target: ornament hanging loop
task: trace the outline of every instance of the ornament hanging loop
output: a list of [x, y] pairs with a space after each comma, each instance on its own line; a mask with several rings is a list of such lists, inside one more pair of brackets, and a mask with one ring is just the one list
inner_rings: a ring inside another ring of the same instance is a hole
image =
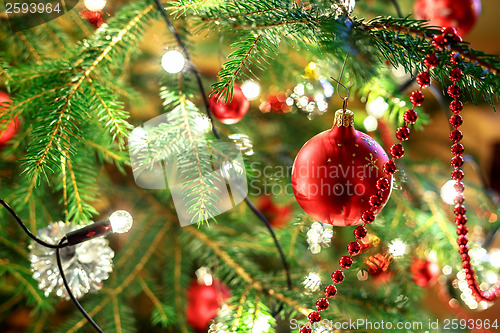
[[[347, 104], [348, 100], [350, 97], [350, 91], [345, 85], [341, 83], [342, 78], [345, 68], [348, 56], [346, 56], [340, 73], [339, 78], [338, 80], [332, 77], [330, 78], [333, 80], [337, 83], [337, 87], [336, 88], [338, 96], [342, 99], [343, 99], [343, 105], [342, 110], [345, 112], [347, 109]], [[340, 94], [339, 86], [340, 88], [340, 86], [344, 88], [346, 90], [347, 94], [345, 97]]]

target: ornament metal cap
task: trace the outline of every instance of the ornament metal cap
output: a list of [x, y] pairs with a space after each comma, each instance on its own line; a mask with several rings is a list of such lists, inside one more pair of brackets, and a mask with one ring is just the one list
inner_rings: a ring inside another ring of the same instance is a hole
[[354, 113], [347, 109], [345, 110], [337, 110], [335, 114], [333, 125], [334, 126], [342, 127], [346, 127], [353, 126], [354, 124]]

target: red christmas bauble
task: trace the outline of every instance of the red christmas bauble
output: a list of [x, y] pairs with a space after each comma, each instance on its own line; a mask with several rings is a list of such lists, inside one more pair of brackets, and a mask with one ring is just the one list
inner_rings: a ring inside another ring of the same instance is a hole
[[[378, 191], [376, 185], [378, 179], [384, 175], [383, 166], [389, 159], [387, 155], [380, 145], [369, 136], [354, 129], [353, 124], [353, 113], [347, 109], [344, 114], [340, 109], [336, 114], [333, 128], [317, 135], [308, 141], [300, 150], [295, 160], [292, 171], [292, 185], [295, 196], [300, 206], [313, 218], [321, 222], [338, 226], [347, 226], [359, 224], [363, 212], [370, 209], [370, 197], [376, 195]], [[390, 195], [390, 189], [378, 200], [377, 207], [373, 212], [378, 213], [386, 203]], [[392, 176], [388, 179], [392, 182]]]
[[285, 226], [290, 218], [292, 213], [292, 209], [290, 205], [286, 205], [280, 206], [273, 201], [271, 196], [267, 195], [264, 195], [258, 198], [257, 207], [264, 215], [269, 221], [271, 225], [276, 228], [281, 228]]
[[209, 102], [210, 109], [216, 119], [222, 123], [230, 125], [238, 122], [244, 117], [247, 112], [249, 108], [249, 102], [243, 93], [240, 87], [235, 84], [233, 90], [233, 95], [232, 100], [225, 104], [222, 99], [218, 101], [218, 97], [221, 94], [215, 94], [210, 97]]
[[[18, 117], [16, 116], [10, 123], [5, 131], [0, 132], [0, 146], [4, 146], [18, 131], [20, 126], [20, 122]], [[7, 93], [0, 91], [0, 114], [2, 114], [8, 107], [12, 101]]]
[[428, 260], [415, 259], [410, 267], [410, 271], [412, 274], [413, 281], [418, 285], [422, 287], [428, 286], [428, 285], [433, 283], [439, 276], [439, 267], [436, 262]]
[[456, 28], [459, 35], [464, 36], [472, 29], [481, 11], [481, 0], [416, 0], [414, 4], [414, 12], [417, 19], [429, 20], [431, 24], [443, 27], [452, 27]]
[[186, 319], [188, 324], [194, 329], [198, 331], [206, 331], [210, 321], [217, 313], [220, 307], [225, 300], [231, 296], [229, 288], [215, 279], [211, 285], [200, 284], [196, 281], [193, 281], [188, 288], [187, 293], [187, 300]]
[[86, 9], [82, 9], [80, 12], [80, 17], [86, 19], [88, 23], [92, 25], [95, 28], [99, 28], [104, 22], [103, 12], [101, 11], [93, 11]]

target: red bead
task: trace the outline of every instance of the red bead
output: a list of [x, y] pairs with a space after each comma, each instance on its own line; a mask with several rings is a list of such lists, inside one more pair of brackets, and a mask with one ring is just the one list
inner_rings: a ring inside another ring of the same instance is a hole
[[454, 82], [458, 81], [462, 78], [463, 72], [458, 68], [454, 68], [450, 73], [450, 80]]
[[401, 126], [403, 127], [399, 127], [396, 131], [396, 137], [400, 140], [404, 141], [408, 140], [410, 133], [410, 129], [406, 126]]
[[357, 239], [359, 239], [364, 238], [367, 234], [367, 229], [365, 227], [361, 226], [357, 226], [354, 230], [354, 234]]
[[404, 117], [405, 121], [410, 124], [414, 124], [416, 121], [418, 116], [416, 111], [414, 110], [409, 110], [405, 112]]
[[344, 279], [344, 274], [341, 270], [337, 270], [333, 272], [331, 277], [335, 284], [336, 283], [341, 283]]
[[462, 170], [458, 169], [452, 171], [451, 175], [454, 180], [462, 180], [464, 177], [464, 172]]
[[462, 117], [460, 115], [456, 114], [455, 114], [451, 116], [449, 121], [452, 126], [452, 127], [457, 128], [462, 125], [463, 121]]
[[459, 193], [454, 199], [454, 203], [457, 204], [463, 204], [465, 200], [465, 199], [462, 193]]
[[424, 94], [420, 91], [413, 91], [411, 95], [410, 100], [412, 104], [419, 106], [423, 103], [424, 99]]
[[468, 237], [465, 235], [459, 235], [457, 241], [458, 245], [466, 245], [468, 242]]
[[382, 199], [379, 195], [371, 195], [369, 199], [369, 204], [373, 207], [379, 207], [382, 203], [383, 200]]
[[456, 205], [454, 209], [455, 216], [456, 215], [464, 215], [466, 212], [466, 207], [463, 205]]
[[377, 180], [376, 186], [378, 190], [384, 191], [390, 188], [390, 183], [388, 179], [386, 178], [381, 178]]
[[[390, 160], [386, 162], [383, 167], [384, 172], [385, 172], [390, 175], [394, 174], [396, 172], [397, 168], [395, 162], [391, 160]], [[371, 197], [370, 198], [371, 200]]]
[[449, 96], [452, 98], [457, 98], [461, 96], [462, 92], [461, 88], [459, 86], [455, 85], [450, 85], [452, 86], [449, 86], [447, 91]]
[[342, 256], [339, 261], [339, 263], [342, 268], [346, 268], [346, 269], [351, 267], [353, 262], [352, 258], [349, 256]]
[[396, 144], [392, 146], [390, 150], [391, 156], [395, 158], [399, 158], [403, 157], [404, 153], [404, 149], [402, 145], [400, 144]]
[[433, 53], [428, 55], [424, 58], [424, 63], [428, 68], [432, 68], [436, 67], [439, 61], [439, 59], [437, 55]]
[[462, 156], [454, 156], [451, 160], [451, 165], [455, 168], [459, 168], [463, 166], [464, 162], [464, 160]]
[[320, 321], [321, 320], [321, 316], [318, 312], [312, 311], [314, 312], [309, 313], [308, 318], [309, 322], [312, 324], [313, 324]]
[[456, 143], [451, 147], [451, 152], [455, 155], [462, 155], [464, 152], [464, 146], [462, 144]]
[[462, 224], [466, 224], [468, 219], [467, 219], [466, 215], [458, 215], [457, 217], [456, 215], [455, 222], [457, 225]]
[[300, 328], [300, 333], [312, 333], [312, 330], [309, 324], [307, 324], [302, 325], [301, 330]]
[[329, 285], [325, 288], [324, 293], [325, 291], [325, 296], [329, 298], [335, 296], [337, 293], [337, 289], [335, 285]]
[[362, 215], [361, 219], [366, 223], [370, 223], [374, 221], [375, 218], [375, 214], [371, 211], [367, 210], [363, 212]]
[[451, 102], [449, 107], [451, 112], [455, 113], [459, 113], [463, 108], [463, 103], [461, 101], [455, 100]]
[[457, 143], [462, 140], [463, 136], [462, 132], [460, 130], [454, 129], [450, 134], [450, 140], [451, 140], [456, 143]]
[[450, 63], [454, 65], [458, 65], [460, 60], [460, 54], [457, 52], [452, 52], [450, 55]]
[[325, 298], [321, 298], [316, 301], [316, 306], [318, 310], [319, 311], [323, 311], [327, 309], [329, 305], [329, 303], [327, 299]]
[[461, 254], [468, 253], [470, 249], [468, 245], [460, 245], [459, 248], [459, 253]]
[[417, 75], [416, 80], [417, 82], [420, 86], [425, 87], [429, 86], [430, 84], [430, 76], [428, 72], [421, 72]]
[[457, 235], [466, 235], [468, 231], [468, 228], [464, 225], [460, 225], [458, 226], [457, 227]]
[[442, 33], [444, 37], [452, 38], [457, 35], [457, 32], [455, 28], [453, 27], [443, 27], [441, 30]]
[[470, 257], [469, 254], [465, 253], [463, 254], [461, 254], [461, 260], [464, 261], [470, 261]]
[[359, 254], [361, 250], [361, 247], [358, 242], [350, 242], [347, 247], [348, 251], [351, 255]]
[[458, 181], [454, 184], [454, 189], [459, 193], [463, 193], [465, 189], [465, 185], [462, 182]]
[[447, 43], [447, 41], [445, 37], [441, 35], [435, 35], [432, 40], [432, 45], [437, 49], [442, 49]]
[[468, 261], [463, 261], [462, 263], [462, 267], [465, 269], [470, 268], [471, 266], [470, 262]]

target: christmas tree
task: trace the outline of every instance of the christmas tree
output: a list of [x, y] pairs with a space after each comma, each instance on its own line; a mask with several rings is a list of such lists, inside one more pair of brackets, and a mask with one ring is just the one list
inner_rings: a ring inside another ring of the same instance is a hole
[[[497, 230], [498, 153], [484, 147], [497, 141], [494, 110], [500, 91], [500, 56], [485, 53], [466, 41], [480, 14], [480, 0], [445, 1], [401, 0], [358, 1], [244, 0], [119, 0], [86, 0], [32, 4], [3, 1], [0, 14], [0, 173], [0, 325], [8, 332], [217, 332], [462, 331], [500, 331], [496, 316], [500, 259]], [[498, 11], [498, 3], [483, 1], [483, 13]], [[491, 163], [491, 177], [482, 176]], [[487, 40], [498, 39], [493, 30]]]

